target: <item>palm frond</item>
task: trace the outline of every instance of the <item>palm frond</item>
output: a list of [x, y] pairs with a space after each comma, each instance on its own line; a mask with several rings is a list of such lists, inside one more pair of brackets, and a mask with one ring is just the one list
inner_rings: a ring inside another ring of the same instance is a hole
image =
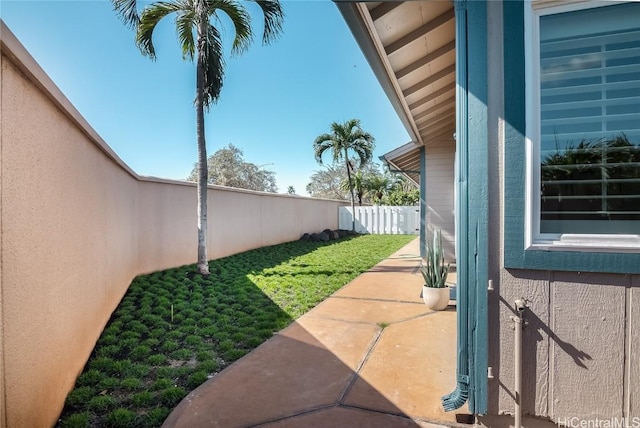
[[346, 122], [345, 122], [343, 126], [344, 130], [350, 134], [354, 133], [356, 131], [360, 131], [361, 129], [361, 123], [359, 119], [351, 119]]
[[156, 60], [155, 50], [152, 39], [153, 33], [158, 23], [165, 17], [170, 14], [181, 10], [181, 4], [174, 2], [157, 2], [145, 7], [140, 17], [140, 21], [137, 27], [136, 44], [142, 53], [152, 59]]
[[[372, 135], [362, 130], [358, 119], [352, 119], [343, 123], [333, 122], [330, 126], [331, 133], [320, 135], [314, 143], [317, 161], [322, 164], [321, 159], [322, 153], [330, 148], [332, 149], [333, 161], [336, 162], [342, 159], [348, 161], [348, 152], [354, 150], [362, 166], [370, 162], [372, 158], [375, 140]], [[322, 144], [322, 151], [318, 156], [318, 150]], [[325, 143], [330, 140], [331, 144]]]
[[218, 30], [213, 25], [209, 25], [206, 37], [205, 62], [204, 105], [207, 108], [218, 100], [222, 89], [224, 76], [224, 59], [222, 53], [223, 49], [220, 34]]
[[284, 19], [284, 12], [279, 1], [267, 0], [260, 0], [256, 2], [262, 10], [264, 18], [264, 28], [262, 42], [264, 45], [269, 44], [280, 36]]
[[231, 52], [233, 55], [245, 52], [249, 47], [253, 40], [253, 33], [251, 27], [251, 18], [244, 6], [233, 0], [207, 0], [208, 14], [215, 18], [218, 10], [226, 14], [234, 26], [235, 34]]
[[314, 152], [316, 161], [321, 165], [323, 164], [322, 156], [325, 152], [333, 147], [334, 140], [332, 134], [322, 134], [315, 139], [313, 145]]
[[111, 0], [114, 10], [118, 16], [123, 22], [126, 25], [131, 29], [135, 29], [139, 22], [140, 18], [137, 11], [137, 0]]
[[194, 37], [194, 33], [196, 25], [196, 15], [193, 9], [181, 10], [176, 19], [176, 30], [182, 51], [183, 60], [186, 59], [193, 61], [196, 50], [196, 41]]
[[364, 165], [370, 162], [372, 158], [373, 152], [373, 146], [370, 140], [363, 140], [359, 139], [353, 143], [350, 147], [357, 155], [361, 164]]

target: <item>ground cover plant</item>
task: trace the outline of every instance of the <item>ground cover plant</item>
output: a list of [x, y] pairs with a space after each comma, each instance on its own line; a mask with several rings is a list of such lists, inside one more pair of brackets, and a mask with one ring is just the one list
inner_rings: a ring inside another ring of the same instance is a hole
[[259, 345], [347, 283], [410, 241], [414, 236], [394, 235], [364, 235], [325, 243], [298, 241], [254, 250], [209, 262], [211, 275], [205, 278], [195, 273], [195, 266], [191, 265], [140, 276], [135, 279], [105, 328], [73, 391], [69, 394], [58, 427], [158, 427], [186, 394]]

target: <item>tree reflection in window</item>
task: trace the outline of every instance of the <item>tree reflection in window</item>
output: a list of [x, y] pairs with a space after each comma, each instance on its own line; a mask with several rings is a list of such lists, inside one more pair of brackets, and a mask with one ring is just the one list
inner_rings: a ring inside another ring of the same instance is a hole
[[544, 156], [541, 163], [541, 220], [640, 220], [640, 144], [633, 144], [623, 132], [622, 134], [611, 139], [582, 140], [575, 147], [570, 143], [563, 149], [557, 149], [554, 153]]

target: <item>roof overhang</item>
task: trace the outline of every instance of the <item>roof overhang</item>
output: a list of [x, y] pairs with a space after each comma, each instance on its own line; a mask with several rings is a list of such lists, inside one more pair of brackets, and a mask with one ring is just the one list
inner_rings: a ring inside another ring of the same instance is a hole
[[387, 153], [380, 157], [387, 165], [389, 168], [390, 172], [401, 173], [411, 181], [415, 186], [419, 186], [420, 166], [420, 152], [421, 146], [413, 142], [410, 142]]
[[[419, 165], [419, 146], [438, 146], [455, 144], [453, 137], [455, 130], [455, 96], [456, 92], [455, 71], [455, 15], [453, 1], [411, 1], [357, 2], [334, 0], [382, 87], [412, 140], [412, 146], [404, 145], [397, 154], [395, 150], [383, 156], [389, 163], [401, 169], [408, 169], [399, 165]], [[410, 156], [403, 150], [409, 150]]]

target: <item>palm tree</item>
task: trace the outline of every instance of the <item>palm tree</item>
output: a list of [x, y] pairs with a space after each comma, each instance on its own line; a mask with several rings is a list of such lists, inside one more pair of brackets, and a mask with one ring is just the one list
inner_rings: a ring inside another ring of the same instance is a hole
[[[247, 50], [253, 39], [250, 15], [244, 6], [234, 0], [172, 0], [158, 1], [148, 5], [138, 15], [137, 0], [111, 0], [115, 10], [125, 24], [136, 30], [136, 45], [144, 55], [155, 61], [156, 55], [152, 37], [157, 24], [168, 15], [175, 13], [175, 24], [183, 58], [192, 61], [196, 58], [196, 95], [195, 100], [198, 154], [198, 248], [197, 271], [205, 276], [209, 274], [206, 239], [207, 233], [207, 186], [208, 178], [207, 159], [204, 126], [204, 111], [219, 99], [224, 77], [224, 63], [221, 33], [211, 22], [220, 23], [221, 15], [227, 15], [234, 27], [235, 33], [231, 53], [239, 54]], [[264, 19], [263, 44], [267, 44], [276, 39], [281, 33], [284, 13], [278, 0], [253, 0], [260, 7]]]
[[385, 194], [391, 190], [393, 184], [391, 178], [386, 175], [371, 175], [366, 178], [364, 182], [364, 187], [371, 197], [376, 204], [381, 204], [383, 198]]
[[366, 191], [365, 186], [365, 179], [361, 170], [357, 170], [351, 178], [351, 182], [347, 179], [342, 182], [340, 186], [342, 190], [346, 191], [350, 191], [352, 185], [354, 193], [358, 200], [358, 205], [362, 206], [364, 196]]
[[359, 119], [351, 119], [342, 124], [334, 122], [330, 125], [331, 133], [323, 134], [316, 138], [313, 145], [316, 161], [322, 166], [322, 155], [330, 149], [332, 156], [333, 163], [343, 160], [347, 171], [353, 216], [352, 219], [352, 230], [355, 231], [355, 199], [352, 179], [351, 174], [354, 170], [354, 166], [349, 159], [349, 152], [354, 152], [360, 160], [360, 168], [371, 161], [375, 140], [372, 135], [362, 130]]

